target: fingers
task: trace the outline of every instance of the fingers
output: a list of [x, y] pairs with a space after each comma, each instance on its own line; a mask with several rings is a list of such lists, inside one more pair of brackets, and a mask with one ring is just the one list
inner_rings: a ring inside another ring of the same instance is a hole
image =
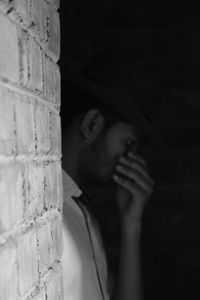
[[127, 167], [121, 166], [123, 165], [118, 165], [116, 168], [117, 172], [120, 174], [124, 175], [126, 178], [126, 180], [129, 179], [134, 182], [143, 189], [148, 191], [153, 185], [153, 182], [151, 178], [147, 176], [145, 177], [138, 171]]
[[[120, 166], [123, 165], [127, 167], [128, 169], [137, 171], [138, 175], [145, 179], [146, 181], [150, 181], [153, 185], [153, 181], [149, 175], [147, 171], [147, 167], [145, 162], [145, 166], [142, 162], [142, 165], [139, 161], [132, 159], [124, 157], [119, 158]], [[128, 175], [129, 174], [130, 176], [130, 173], [126, 174]], [[126, 175], [125, 173], [124, 175]]]
[[140, 192], [140, 189], [138, 185], [132, 181], [129, 181], [125, 178], [119, 175], [115, 174], [113, 177], [116, 182], [117, 183], [126, 189], [130, 192], [132, 193], [136, 192]]
[[[134, 189], [136, 185], [137, 186], [141, 188], [147, 192], [151, 192], [153, 188], [154, 184], [153, 180], [149, 175], [147, 171], [147, 166], [144, 160], [141, 158], [137, 156], [136, 158], [135, 156], [131, 158], [122, 157], [119, 159], [120, 165], [119, 163], [116, 167], [116, 171], [118, 172], [118, 176], [123, 177], [121, 181], [124, 185], [126, 180], [129, 188], [132, 188], [134, 182]], [[119, 176], [122, 175], [124, 176]]]
[[141, 157], [130, 151], [129, 153], [128, 151], [128, 157], [130, 161], [133, 160], [137, 161], [140, 166], [147, 170], [148, 168], [146, 163], [144, 159]]
[[[137, 171], [138, 175], [145, 179], [148, 182], [150, 182], [150, 184], [154, 184], [154, 183], [153, 179], [149, 176], [146, 163], [143, 159], [137, 156], [134, 156], [134, 158], [130, 158], [122, 157], [119, 159], [119, 163], [120, 161], [121, 165], [125, 165], [128, 168]], [[126, 175], [125, 173], [124, 175]]]

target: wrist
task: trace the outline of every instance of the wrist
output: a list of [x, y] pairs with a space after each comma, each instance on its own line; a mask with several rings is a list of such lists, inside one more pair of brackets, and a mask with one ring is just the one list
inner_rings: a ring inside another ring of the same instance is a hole
[[137, 234], [141, 235], [139, 234], [141, 234], [142, 226], [142, 222], [140, 218], [136, 219], [130, 221], [132, 222], [127, 222], [127, 220], [123, 220], [122, 218], [121, 223], [121, 230], [122, 234], [127, 236], [128, 235], [134, 236], [132, 235]]

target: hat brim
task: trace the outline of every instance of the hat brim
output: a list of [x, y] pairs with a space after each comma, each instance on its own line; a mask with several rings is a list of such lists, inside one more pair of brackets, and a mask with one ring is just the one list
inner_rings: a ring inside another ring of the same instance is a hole
[[98, 83], [87, 78], [74, 71], [69, 70], [66, 71], [64, 76], [66, 81], [76, 85], [82, 89], [88, 92], [93, 95], [100, 100], [103, 105], [119, 115], [130, 124], [134, 126], [144, 135], [145, 139], [148, 143], [150, 145], [154, 147], [160, 151], [164, 151], [166, 150], [163, 142], [159, 136], [152, 127], [144, 116], [133, 103], [134, 99], [133, 100], [134, 95], [123, 90], [111, 88]]

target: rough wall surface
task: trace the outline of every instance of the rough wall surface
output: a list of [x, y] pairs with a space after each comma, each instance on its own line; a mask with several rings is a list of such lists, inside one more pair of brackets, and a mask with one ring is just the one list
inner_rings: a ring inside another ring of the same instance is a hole
[[58, 300], [63, 299], [62, 292], [62, 271], [60, 261], [62, 246], [61, 238], [62, 210], [62, 183], [60, 157], [61, 153], [60, 111], [60, 72], [57, 63], [60, 53], [60, 30], [59, 15], [57, 11], [60, 2], [56, 0], [0, 0], [0, 6], [0, 300], [26, 300], [30, 299], [39, 300]]

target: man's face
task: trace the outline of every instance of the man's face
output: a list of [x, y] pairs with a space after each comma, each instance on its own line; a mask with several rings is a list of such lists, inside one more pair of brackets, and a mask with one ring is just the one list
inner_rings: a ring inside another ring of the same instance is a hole
[[[126, 153], [127, 149], [130, 145], [138, 142], [138, 135], [136, 130], [133, 126], [123, 122], [117, 122], [105, 132], [98, 136], [95, 141], [86, 147], [82, 152], [80, 158], [80, 170], [81, 176], [91, 184], [100, 185], [108, 183], [112, 178], [118, 158]], [[133, 151], [136, 151], [136, 149], [133, 145]]]

